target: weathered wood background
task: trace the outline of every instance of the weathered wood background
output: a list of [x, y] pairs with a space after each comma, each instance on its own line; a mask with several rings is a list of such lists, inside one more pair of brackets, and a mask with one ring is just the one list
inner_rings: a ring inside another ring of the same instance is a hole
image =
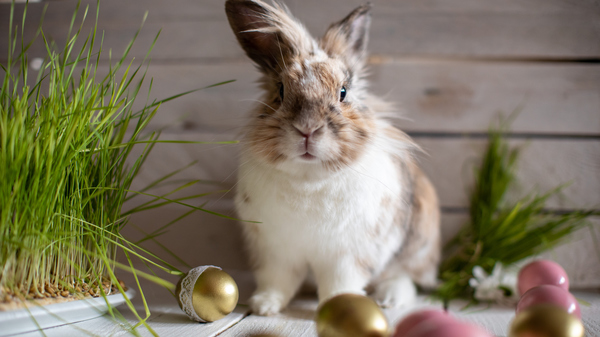
[[[519, 185], [516, 195], [528, 193], [533, 188], [543, 192], [563, 183], [571, 183], [560, 196], [550, 200], [549, 207], [557, 211], [600, 207], [600, 2], [596, 0], [445, 0], [372, 0], [374, 5], [370, 45], [372, 91], [398, 104], [398, 126], [412, 135], [427, 153], [419, 159], [436, 186], [442, 203], [444, 234], [447, 240], [467, 219], [467, 195], [473, 180], [473, 169], [484, 149], [488, 127], [501, 116], [520, 110], [508, 138], [512, 144], [523, 148], [518, 171]], [[161, 34], [151, 55], [152, 62], [148, 73], [154, 80], [151, 97], [161, 98], [235, 78], [233, 83], [193, 93], [163, 105], [150, 127], [163, 130], [162, 139], [183, 140], [235, 140], [258, 91], [254, 83], [258, 75], [237, 44], [225, 17], [222, 0], [101, 0], [98, 26], [104, 33], [104, 50], [111, 49], [113, 57], [120, 55], [141, 24], [146, 11], [148, 17], [131, 53], [138, 61], [143, 58], [159, 30]], [[196, 212], [174, 226], [158, 241], [191, 265], [213, 264], [232, 269], [248, 269], [235, 222]], [[136, 183], [139, 188], [167, 173], [196, 161], [193, 166], [181, 174], [181, 179], [207, 179], [218, 183], [194, 187], [187, 193], [234, 187], [238, 145], [157, 145]], [[594, 229], [585, 229], [573, 237], [570, 243], [548, 254], [568, 268], [574, 287], [600, 287], [600, 245], [592, 234], [600, 238], [600, 221], [594, 219]], [[315, 36], [321, 36], [330, 22], [342, 18], [364, 0], [288, 0], [287, 4]], [[63, 44], [76, 0], [49, 1], [43, 25], [46, 36]], [[175, 206], [132, 217], [130, 230], [135, 237], [137, 228], [149, 232], [173, 219], [186, 210]], [[207, 208], [233, 216], [231, 193], [221, 193], [209, 198]], [[0, 3], [0, 61], [6, 58], [9, 5]], [[29, 4], [26, 36], [32, 36], [46, 4]], [[95, 1], [85, 0], [82, 5], [90, 5], [89, 18], [95, 17]], [[43, 55], [43, 45], [33, 44], [32, 55]], [[105, 51], [100, 71], [107, 71], [109, 54]], [[84, 30], [90, 27], [93, 20], [87, 20]], [[176, 264], [182, 264], [161, 252]]]

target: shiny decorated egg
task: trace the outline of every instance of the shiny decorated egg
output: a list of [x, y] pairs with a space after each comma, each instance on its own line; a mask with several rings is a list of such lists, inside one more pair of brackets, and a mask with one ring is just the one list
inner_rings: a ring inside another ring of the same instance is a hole
[[231, 276], [217, 267], [211, 266], [202, 266], [191, 269], [177, 284], [176, 293], [178, 298], [178, 302], [183, 311], [193, 320], [200, 322], [212, 322], [220, 319], [226, 316], [233, 311], [237, 304], [239, 294], [237, 285]]
[[452, 319], [447, 313], [441, 310], [433, 309], [428, 309], [415, 312], [410, 314], [401, 320], [397, 326], [393, 337], [405, 337], [416, 327], [423, 324], [439, 324], [439, 321], [444, 320], [448, 320]]
[[320, 306], [317, 312], [316, 321], [317, 332], [319, 337], [385, 337], [390, 336], [390, 330], [388, 322], [385, 316], [377, 304], [371, 299], [364, 296], [353, 294], [340, 294], [328, 300]]
[[518, 313], [530, 307], [541, 304], [551, 304], [562, 308], [567, 312], [574, 315], [580, 319], [581, 315], [580, 308], [578, 303], [574, 296], [562, 288], [552, 285], [541, 285], [527, 291], [518, 302], [516, 312]]
[[560, 307], [546, 304], [547, 305], [538, 305], [530, 307], [518, 313], [512, 323], [509, 332], [509, 337], [583, 337], [585, 334], [585, 330], [581, 321]]
[[413, 328], [405, 337], [494, 337], [483, 329], [474, 325], [452, 319], [446, 319], [437, 317], [423, 322]]
[[518, 289], [521, 296], [530, 289], [540, 285], [552, 285], [560, 287], [567, 291], [569, 290], [569, 280], [566, 272], [560, 265], [552, 261], [546, 260], [539, 260], [531, 262], [522, 268], [521, 269], [518, 276]]

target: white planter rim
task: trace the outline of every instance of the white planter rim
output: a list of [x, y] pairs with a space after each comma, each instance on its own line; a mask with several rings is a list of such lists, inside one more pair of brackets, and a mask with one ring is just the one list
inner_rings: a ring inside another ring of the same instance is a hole
[[[86, 320], [101, 316], [108, 312], [109, 306], [115, 307], [125, 302], [125, 297], [120, 292], [119, 294], [109, 295], [105, 298], [101, 297], [84, 299], [41, 306], [36, 306], [20, 309], [0, 312], [0, 336], [6, 336], [69, 324]], [[134, 289], [130, 289], [125, 292], [126, 297], [130, 299], [134, 297], [135, 293]]]

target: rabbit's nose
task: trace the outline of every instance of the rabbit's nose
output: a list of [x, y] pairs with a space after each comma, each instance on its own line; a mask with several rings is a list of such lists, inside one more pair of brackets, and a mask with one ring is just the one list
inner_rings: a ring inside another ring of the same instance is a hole
[[324, 125], [321, 125], [321, 126], [313, 128], [294, 126], [295, 130], [304, 138], [308, 141], [311, 137], [319, 135], [323, 130]]

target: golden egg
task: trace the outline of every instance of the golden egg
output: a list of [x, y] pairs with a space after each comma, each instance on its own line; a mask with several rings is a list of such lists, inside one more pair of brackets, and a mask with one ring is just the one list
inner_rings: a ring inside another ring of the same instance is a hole
[[[212, 322], [220, 319], [226, 316], [234, 310], [237, 304], [239, 295], [237, 285], [230, 275], [218, 268], [210, 266], [208, 267], [200, 267], [194, 268], [195, 272], [191, 271], [178, 282], [176, 290], [179, 305], [191, 319], [202, 322]], [[198, 274], [200, 272], [196, 280], [190, 279], [191, 276]], [[189, 287], [185, 287], [187, 283]], [[193, 283], [193, 290], [191, 287]]]
[[510, 328], [509, 337], [583, 337], [586, 333], [583, 325], [579, 319], [562, 308], [557, 306], [544, 304], [533, 306], [520, 312], [513, 321]]
[[369, 298], [364, 296], [353, 294], [341, 294], [330, 299], [321, 305], [318, 310], [316, 320], [317, 331], [319, 337], [386, 337], [390, 335], [390, 330], [388, 322], [385, 316], [377, 304]]

